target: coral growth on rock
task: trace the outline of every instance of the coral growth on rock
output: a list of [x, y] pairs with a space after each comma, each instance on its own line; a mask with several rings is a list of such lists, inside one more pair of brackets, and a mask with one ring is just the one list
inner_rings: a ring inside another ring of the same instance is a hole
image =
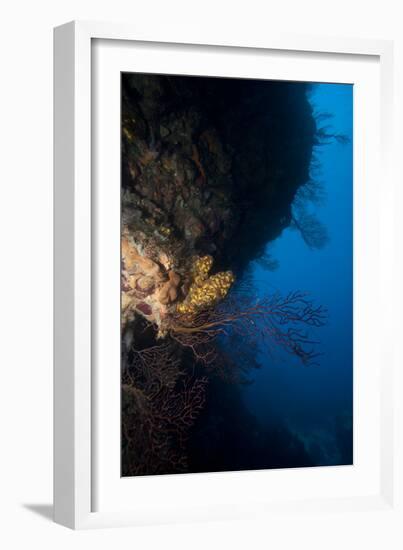
[[220, 272], [209, 277], [208, 275], [213, 264], [213, 260], [211, 256], [197, 257], [193, 265], [191, 275], [192, 279], [188, 294], [184, 302], [178, 304], [177, 311], [182, 314], [192, 314], [196, 312], [213, 306], [221, 300], [225, 298], [231, 286], [236, 281], [232, 271]]
[[122, 464], [125, 475], [144, 475], [185, 472], [187, 468], [186, 444], [190, 428], [204, 404], [207, 378], [192, 379], [186, 378], [180, 368], [180, 358], [174, 354], [172, 348], [166, 344], [159, 347], [132, 353], [130, 363], [123, 371], [122, 382], [122, 433], [123, 437]]
[[259, 305], [231, 298], [235, 281], [241, 279], [251, 261], [263, 256], [267, 243], [275, 239], [292, 221], [292, 202], [298, 190], [309, 178], [309, 168], [316, 127], [303, 83], [298, 87], [282, 83], [234, 79], [202, 78], [122, 73], [122, 252], [121, 291], [122, 321], [122, 475], [137, 475], [187, 471], [186, 444], [197, 416], [203, 407], [207, 389], [207, 374], [234, 371], [240, 366], [229, 354], [219, 353], [216, 344], [220, 335], [249, 337], [259, 326], [270, 340], [306, 362], [313, 357], [304, 334], [294, 327], [289, 333], [285, 325], [291, 321], [308, 326], [321, 321], [321, 311], [312, 308], [302, 295], [289, 296], [287, 300], [269, 300]]
[[304, 84], [297, 86], [283, 82], [270, 82], [245, 80], [134, 74], [125, 73], [122, 78], [122, 216], [124, 225], [130, 227], [130, 231], [142, 231], [161, 245], [174, 246], [181, 265], [193, 256], [213, 255], [218, 270], [230, 269], [238, 274], [254, 259], [262, 255], [267, 243], [277, 237], [291, 222], [291, 205], [296, 192], [309, 178], [309, 169], [316, 127]]
[[[154, 260], [145, 254], [144, 249], [141, 254], [141, 245], [135, 243], [134, 239], [124, 229], [122, 238], [122, 323], [124, 328], [128, 321], [132, 320], [137, 311], [151, 322], [155, 322], [158, 325], [162, 323], [167, 311], [165, 306], [173, 294], [172, 289], [170, 294], [167, 288], [171, 289], [172, 285], [172, 276], [171, 272], [165, 273], [163, 268]], [[159, 297], [162, 291], [166, 299], [161, 301]]]
[[[190, 272], [184, 275], [185, 284], [180, 290], [181, 277], [177, 272], [170, 268], [173, 262], [165, 252], [160, 252], [158, 260], [154, 260], [139, 251], [141, 245], [136, 244], [125, 229], [122, 238], [122, 320], [124, 327], [128, 321], [133, 320], [135, 313], [143, 315], [148, 321], [155, 324], [159, 331], [159, 336], [165, 335], [170, 326], [171, 320], [170, 313], [192, 314], [215, 305], [221, 300], [225, 298], [235, 278], [231, 271], [221, 272], [209, 276], [213, 263], [213, 258], [209, 256], [195, 257]], [[176, 305], [176, 309], [172, 307], [181, 294], [182, 298], [187, 287], [188, 289], [183, 301]]]

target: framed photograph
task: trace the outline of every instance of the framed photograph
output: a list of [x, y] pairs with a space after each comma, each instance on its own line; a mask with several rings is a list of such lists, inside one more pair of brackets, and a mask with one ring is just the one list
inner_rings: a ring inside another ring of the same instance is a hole
[[225, 40], [206, 35], [202, 44], [187, 36], [151, 36], [125, 25], [74, 22], [55, 30], [55, 521], [76, 528], [252, 517], [284, 511], [388, 510], [393, 513], [397, 488], [394, 480], [393, 397], [394, 337], [388, 326], [394, 314], [394, 237], [390, 214], [393, 210], [392, 135], [392, 43], [284, 35]]

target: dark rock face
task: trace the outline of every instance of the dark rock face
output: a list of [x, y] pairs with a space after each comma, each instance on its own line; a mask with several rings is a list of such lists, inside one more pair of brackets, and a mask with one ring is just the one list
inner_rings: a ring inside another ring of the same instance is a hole
[[217, 267], [241, 272], [251, 260], [261, 256], [267, 242], [277, 237], [290, 221], [290, 208], [296, 190], [309, 179], [309, 167], [316, 128], [310, 105], [306, 98], [306, 85], [246, 80], [131, 74], [122, 75], [122, 149], [123, 223], [169, 243], [176, 249], [179, 263], [184, 264], [191, 255], [212, 254]]

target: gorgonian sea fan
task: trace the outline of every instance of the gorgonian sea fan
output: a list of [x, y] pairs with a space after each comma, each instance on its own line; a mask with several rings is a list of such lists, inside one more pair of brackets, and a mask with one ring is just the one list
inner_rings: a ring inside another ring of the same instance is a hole
[[125, 365], [122, 375], [122, 405], [124, 412], [122, 419], [122, 469], [125, 475], [142, 475], [187, 472], [186, 442], [189, 436], [189, 431], [204, 405], [207, 379], [191, 377], [180, 370], [180, 361], [170, 341], [163, 344], [147, 348], [141, 351], [132, 350], [131, 362]]
[[319, 343], [310, 337], [310, 329], [323, 326], [326, 322], [327, 312], [322, 306], [315, 306], [306, 293], [295, 291], [283, 296], [279, 293], [260, 299], [256, 299], [241, 292], [234, 292], [224, 300], [213, 307], [188, 315], [175, 315], [172, 320], [169, 333], [170, 337], [185, 347], [191, 349], [196, 359], [206, 364], [211, 364], [217, 356], [216, 345], [218, 338], [222, 336], [237, 335], [244, 340], [253, 339], [259, 336], [262, 343], [270, 351], [278, 347], [299, 358], [304, 365], [315, 364], [317, 358], [320, 354], [315, 350], [315, 345]]

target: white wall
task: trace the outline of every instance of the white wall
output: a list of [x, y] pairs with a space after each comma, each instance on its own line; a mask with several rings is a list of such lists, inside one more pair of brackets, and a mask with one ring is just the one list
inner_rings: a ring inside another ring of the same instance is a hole
[[[156, 548], [266, 548], [359, 548], [362, 532], [369, 533], [374, 548], [398, 548], [398, 530], [387, 515], [380, 519], [367, 515], [323, 517], [320, 524], [312, 517], [273, 519], [266, 524], [252, 522], [115, 530], [73, 533], [51, 523], [28, 509], [25, 505], [50, 504], [52, 491], [51, 437], [52, 431], [52, 332], [52, 60], [52, 27], [72, 19], [90, 19], [132, 22], [151, 25], [157, 37], [159, 28], [187, 26], [190, 30], [209, 26], [223, 32], [227, 26], [241, 30], [247, 26], [255, 26], [261, 29], [283, 29], [288, 32], [397, 38], [397, 65], [403, 66], [402, 16], [399, 12], [399, 0], [372, 2], [365, 0], [294, 0], [250, 0], [235, 5], [235, 1], [123, 0], [15, 0], [2, 5], [0, 111], [1, 153], [0, 204], [1, 272], [0, 298], [1, 324], [0, 366], [3, 376], [0, 386], [1, 449], [0, 454], [0, 545], [6, 549], [31, 547], [48, 548], [107, 548], [132, 545], [139, 549]], [[397, 123], [402, 126], [401, 105]], [[403, 89], [401, 73], [398, 88]]]

